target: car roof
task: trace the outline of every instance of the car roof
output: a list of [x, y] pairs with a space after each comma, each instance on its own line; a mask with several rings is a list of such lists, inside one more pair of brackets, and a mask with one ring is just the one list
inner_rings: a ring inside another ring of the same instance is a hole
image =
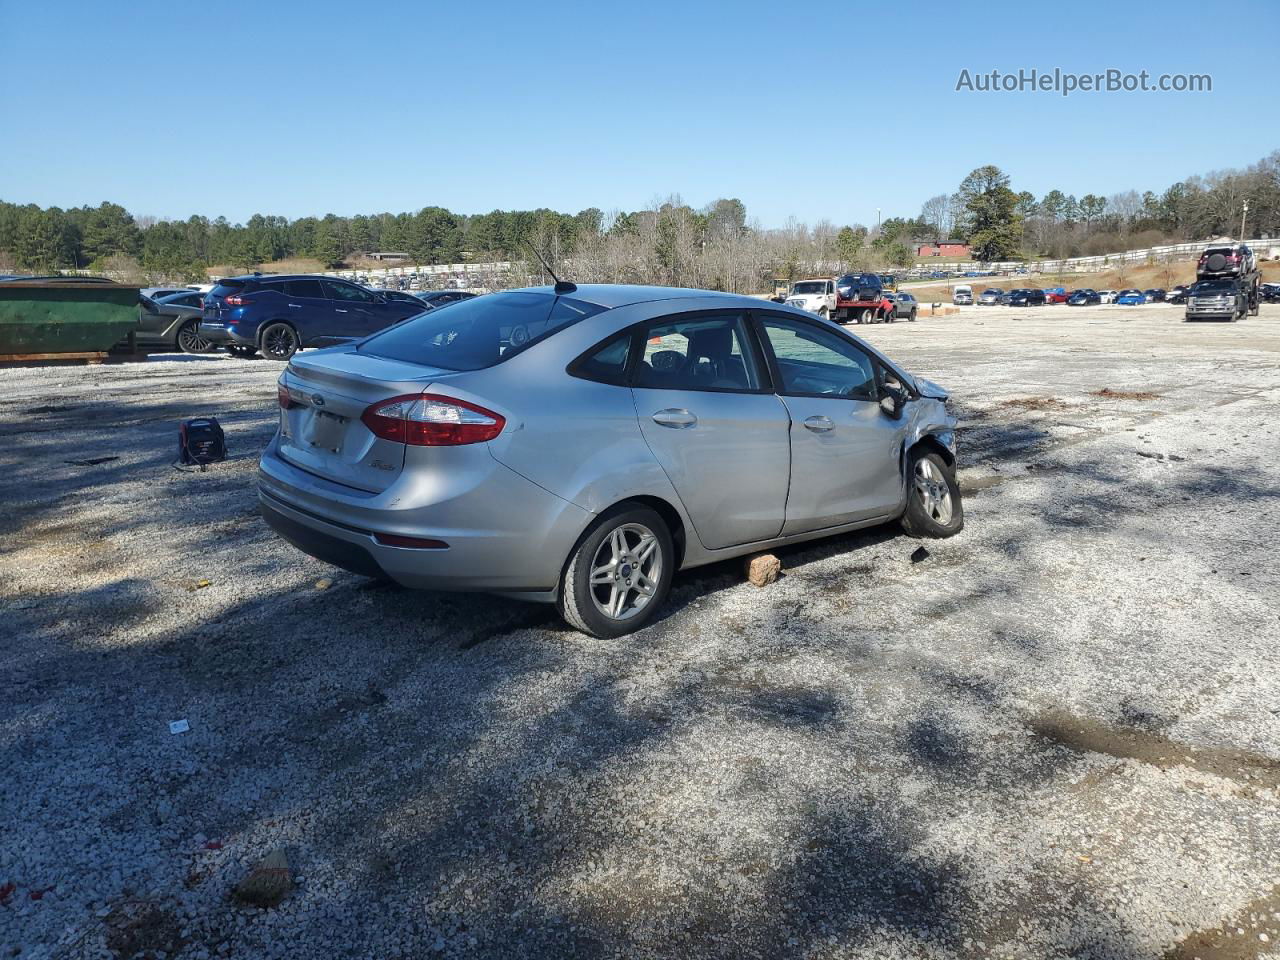
[[[620, 284], [582, 284], [572, 293], [565, 296], [607, 308], [613, 308], [662, 300], [704, 298], [711, 305], [752, 307], [759, 308], [762, 302], [756, 297], [690, 288]], [[532, 292], [554, 295], [553, 286], [540, 286], [505, 292]]]

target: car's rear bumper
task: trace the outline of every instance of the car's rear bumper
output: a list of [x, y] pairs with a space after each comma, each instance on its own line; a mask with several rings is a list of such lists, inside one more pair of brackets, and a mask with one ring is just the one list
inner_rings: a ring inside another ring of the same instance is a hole
[[222, 322], [202, 320], [199, 326], [199, 335], [216, 345], [232, 345], [253, 346], [257, 345], [256, 337], [239, 331], [234, 327]]
[[[407, 587], [430, 590], [546, 594], [556, 588], [567, 556], [593, 515], [530, 482], [496, 461], [492, 472], [472, 492], [449, 498], [446, 503], [403, 506], [420, 486], [407, 476], [404, 488], [394, 487], [380, 494], [347, 497], [336, 484], [302, 470], [279, 456], [274, 439], [259, 462], [259, 500], [262, 513], [269, 525], [294, 546], [322, 561], [369, 576], [389, 578]], [[448, 545], [441, 550], [390, 546], [378, 541], [378, 533], [439, 540]]]

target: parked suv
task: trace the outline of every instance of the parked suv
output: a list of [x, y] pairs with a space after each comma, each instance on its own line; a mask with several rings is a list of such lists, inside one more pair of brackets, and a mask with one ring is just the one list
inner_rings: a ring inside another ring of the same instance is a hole
[[425, 312], [420, 302], [390, 301], [353, 282], [330, 277], [252, 275], [220, 280], [204, 298], [199, 336], [238, 355], [251, 356], [259, 350], [270, 359], [288, 361], [300, 348], [326, 346], [361, 339], [409, 317]]
[[1255, 255], [1249, 246], [1243, 244], [1210, 246], [1202, 253], [1197, 266], [1197, 278], [1202, 280], [1223, 277], [1244, 277], [1256, 272], [1258, 268]]
[[1001, 301], [1010, 306], [1046, 305], [1046, 296], [1043, 290], [1031, 288], [1032, 289], [1013, 289]]

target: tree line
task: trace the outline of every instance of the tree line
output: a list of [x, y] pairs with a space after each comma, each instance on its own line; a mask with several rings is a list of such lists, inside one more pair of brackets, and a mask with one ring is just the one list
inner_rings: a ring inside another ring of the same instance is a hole
[[1244, 200], [1250, 203], [1244, 231], [1249, 236], [1280, 234], [1280, 151], [1276, 151], [1247, 168], [1219, 171], [1178, 181], [1161, 192], [1130, 190], [1106, 196], [1090, 193], [1078, 197], [1054, 188], [1038, 198], [1028, 191], [1014, 192], [1008, 175], [991, 165], [973, 171], [953, 194], [941, 194], [927, 200], [910, 230], [933, 239], [957, 239], [969, 242], [976, 258], [986, 261], [1041, 257], [1057, 258], [1106, 254], [1129, 248], [1240, 235]]
[[674, 194], [641, 210], [605, 212], [593, 207], [571, 214], [545, 209], [462, 215], [434, 205], [411, 213], [290, 218], [256, 214], [241, 224], [197, 215], [179, 221], [134, 216], [115, 202], [67, 209], [0, 202], [0, 272], [90, 269], [157, 280], [204, 279], [208, 268], [243, 270], [289, 258], [312, 258], [328, 269], [376, 249], [402, 252], [419, 264], [513, 260], [534, 276], [542, 270], [529, 247], [558, 262], [571, 261], [575, 279], [584, 281], [653, 282], [743, 291], [759, 289], [769, 278], [907, 266], [914, 262], [914, 242], [958, 239], [970, 244], [976, 259], [985, 261], [1105, 253], [1130, 247], [1238, 234], [1242, 201], [1250, 201], [1247, 233], [1280, 233], [1280, 154], [1279, 150], [1250, 167], [1187, 178], [1160, 192], [1072, 195], [1053, 189], [1038, 199], [1027, 191], [1015, 192], [1009, 176], [994, 165], [974, 169], [953, 192], [928, 199], [917, 217], [893, 217], [877, 225], [790, 222], [770, 230], [749, 219], [742, 201], [725, 197], [696, 209]]

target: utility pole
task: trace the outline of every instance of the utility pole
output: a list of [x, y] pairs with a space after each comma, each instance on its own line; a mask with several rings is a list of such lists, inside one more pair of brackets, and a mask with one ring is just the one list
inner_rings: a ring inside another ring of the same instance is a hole
[[1240, 236], [1240, 242], [1244, 243], [1246, 239], [1245, 226], [1249, 203], [1246, 198], [1243, 202]]

